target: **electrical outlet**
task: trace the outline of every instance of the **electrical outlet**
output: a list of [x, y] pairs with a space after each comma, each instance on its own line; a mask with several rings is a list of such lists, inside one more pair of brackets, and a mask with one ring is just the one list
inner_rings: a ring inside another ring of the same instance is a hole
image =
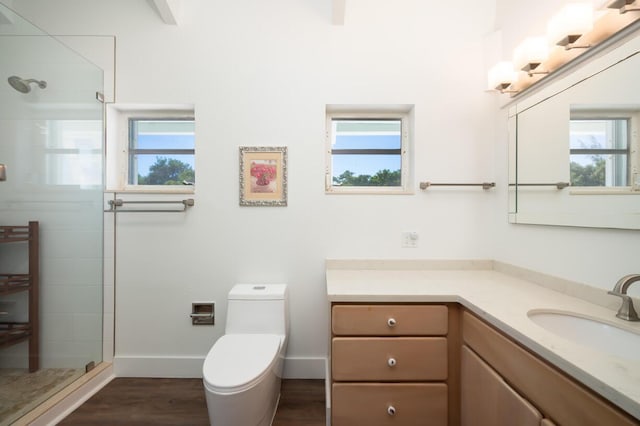
[[417, 232], [413, 231], [409, 232], [404, 232], [401, 234], [402, 238], [402, 245], [401, 243], [402, 248], [416, 248], [418, 247], [419, 235]]

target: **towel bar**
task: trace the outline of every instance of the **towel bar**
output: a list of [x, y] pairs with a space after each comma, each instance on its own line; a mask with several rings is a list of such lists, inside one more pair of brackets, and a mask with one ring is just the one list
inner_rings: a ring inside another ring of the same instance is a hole
[[[108, 200], [108, 203], [111, 208], [103, 212], [122, 213], [144, 213], [157, 212], [168, 213], [185, 212], [187, 208], [195, 205], [194, 199], [189, 199], [170, 201], [125, 201], [121, 199]], [[182, 209], [127, 209], [129, 210], [117, 209], [121, 207], [125, 204], [182, 204]]]
[[424, 182], [420, 182], [419, 186], [421, 190], [425, 190], [432, 186], [481, 186], [483, 190], [487, 190], [496, 186], [495, 182], [470, 183], [440, 183]]

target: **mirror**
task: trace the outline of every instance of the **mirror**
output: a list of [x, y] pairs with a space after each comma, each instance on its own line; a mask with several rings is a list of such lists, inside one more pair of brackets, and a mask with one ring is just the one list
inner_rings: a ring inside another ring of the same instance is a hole
[[640, 127], [640, 80], [637, 72], [640, 68], [640, 36], [635, 38], [590, 62], [537, 93], [517, 102], [509, 111], [509, 222], [518, 223], [627, 229], [640, 229], [640, 152], [638, 138]]

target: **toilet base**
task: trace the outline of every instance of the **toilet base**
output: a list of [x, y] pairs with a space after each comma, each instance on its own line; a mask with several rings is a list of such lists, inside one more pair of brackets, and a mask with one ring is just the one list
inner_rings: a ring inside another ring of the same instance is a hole
[[206, 400], [211, 426], [270, 426], [275, 416], [280, 397], [281, 378], [271, 372], [253, 387], [241, 392], [229, 394], [216, 394], [205, 387]]

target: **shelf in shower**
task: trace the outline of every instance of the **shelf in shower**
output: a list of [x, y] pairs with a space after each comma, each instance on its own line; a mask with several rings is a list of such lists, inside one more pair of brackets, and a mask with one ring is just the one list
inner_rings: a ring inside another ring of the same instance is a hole
[[[27, 226], [0, 226], [0, 243], [27, 243], [25, 244], [17, 244], [15, 250], [21, 250], [26, 251], [28, 262], [28, 274], [15, 274], [6, 272], [0, 273], [0, 296], [4, 297], [10, 294], [21, 292], [25, 293], [28, 302], [26, 315], [29, 321], [22, 323], [8, 321], [0, 322], [0, 349], [28, 340], [28, 362], [29, 372], [36, 372], [39, 368], [39, 283], [40, 279], [39, 266], [39, 223], [35, 221], [30, 221]], [[8, 320], [8, 312], [0, 313]]]
[[0, 243], [11, 242], [28, 241], [30, 236], [30, 231], [29, 226], [0, 226]]
[[13, 345], [27, 339], [31, 336], [31, 328], [30, 324], [26, 323], [0, 323], [0, 347], [4, 347]]
[[21, 292], [29, 289], [30, 285], [30, 278], [28, 274], [0, 274], [0, 295], [6, 295], [18, 292]]

